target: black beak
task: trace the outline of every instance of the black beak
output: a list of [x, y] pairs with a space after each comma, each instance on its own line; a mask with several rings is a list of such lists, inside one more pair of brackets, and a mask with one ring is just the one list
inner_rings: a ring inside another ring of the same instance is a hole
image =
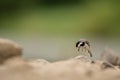
[[77, 48], [80, 42], [79, 41], [76, 43], [76, 46]]

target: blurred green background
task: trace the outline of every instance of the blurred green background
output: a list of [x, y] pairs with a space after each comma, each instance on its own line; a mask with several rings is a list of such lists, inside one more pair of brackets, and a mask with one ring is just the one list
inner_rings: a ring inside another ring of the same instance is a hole
[[24, 50], [24, 57], [27, 58], [44, 58], [51, 61], [73, 57], [79, 54], [75, 48], [75, 42], [81, 38], [84, 38], [89, 39], [92, 45], [91, 47], [94, 54], [94, 58], [98, 58], [96, 57], [101, 53], [105, 46], [107, 46], [120, 52], [119, 48], [120, 32], [120, 1], [118, 0], [0, 0], [0, 34], [1, 38], [7, 38], [15, 41], [23, 46]]

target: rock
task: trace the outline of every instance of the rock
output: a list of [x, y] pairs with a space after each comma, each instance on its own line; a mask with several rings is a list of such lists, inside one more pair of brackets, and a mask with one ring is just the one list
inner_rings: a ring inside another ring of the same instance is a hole
[[19, 56], [23, 55], [22, 54], [22, 50], [21, 46], [14, 42], [7, 39], [0, 39], [0, 63], [2, 63], [8, 59], [11, 58]]
[[108, 63], [113, 65], [116, 66], [120, 66], [120, 55], [117, 54], [117, 53], [110, 49], [106, 48], [103, 52], [100, 57], [100, 61], [101, 60]]
[[92, 62], [92, 61], [89, 57], [82, 55], [78, 56], [76, 56], [76, 57], [72, 59], [77, 60], [84, 62]]

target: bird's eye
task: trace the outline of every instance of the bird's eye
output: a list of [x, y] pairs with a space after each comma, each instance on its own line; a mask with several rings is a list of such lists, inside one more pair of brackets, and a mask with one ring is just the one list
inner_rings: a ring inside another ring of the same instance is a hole
[[85, 44], [85, 42], [80, 42], [80, 46], [84, 46]]

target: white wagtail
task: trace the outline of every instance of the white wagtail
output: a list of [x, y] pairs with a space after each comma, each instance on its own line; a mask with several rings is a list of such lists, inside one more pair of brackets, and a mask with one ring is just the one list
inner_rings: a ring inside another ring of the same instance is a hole
[[85, 39], [80, 39], [76, 44], [76, 49], [77, 47], [79, 52], [79, 50], [83, 51], [81, 52], [85, 54], [86, 52], [89, 53], [90, 57], [92, 57], [92, 54], [90, 50], [90, 43]]

